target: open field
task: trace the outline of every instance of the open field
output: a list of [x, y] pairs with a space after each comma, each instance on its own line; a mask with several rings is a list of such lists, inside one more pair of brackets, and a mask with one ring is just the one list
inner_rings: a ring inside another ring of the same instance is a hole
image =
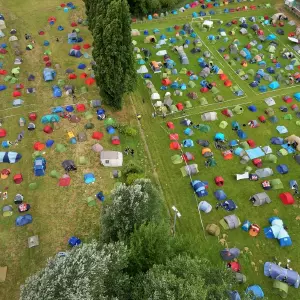
[[[97, 130], [105, 134], [100, 142], [105, 149], [121, 150], [127, 147], [135, 148], [135, 159], [141, 161], [147, 170], [147, 158], [143, 151], [143, 145], [138, 137], [131, 138], [120, 135], [121, 146], [111, 146], [111, 137], [105, 131], [104, 123], [98, 120], [95, 111], [90, 109], [89, 102], [94, 99], [100, 99], [95, 85], [88, 87], [88, 92], [82, 95], [79, 91], [85, 82], [79, 76], [83, 71], [76, 69], [79, 63], [89, 64], [91, 59], [69, 57], [68, 53], [72, 46], [67, 43], [67, 34], [72, 31], [71, 22], [84, 17], [83, 2], [74, 1], [78, 8], [67, 13], [56, 9], [60, 2], [46, 1], [0, 1], [1, 12], [5, 17], [6, 25], [5, 36], [0, 42], [8, 44], [7, 52], [0, 61], [4, 64], [2, 68], [9, 72], [14, 66], [15, 56], [8, 41], [10, 29], [15, 28], [17, 32], [18, 42], [23, 53], [23, 62], [20, 66], [19, 83], [23, 83], [25, 88], [36, 87], [36, 93], [29, 94], [23, 89], [21, 98], [24, 102], [23, 106], [15, 108], [12, 106], [14, 85], [3, 81], [5, 76], [0, 76], [0, 84], [7, 84], [7, 90], [1, 91], [0, 116], [7, 133], [6, 140], [14, 141], [23, 129], [26, 137], [17, 145], [9, 147], [9, 151], [16, 151], [22, 154], [22, 160], [16, 164], [2, 164], [2, 168], [11, 168], [10, 178], [1, 181], [0, 189], [2, 193], [7, 189], [8, 199], [1, 201], [1, 210], [4, 205], [13, 205], [14, 213], [10, 218], [0, 218], [0, 266], [8, 266], [7, 281], [0, 284], [0, 299], [18, 299], [19, 287], [27, 277], [44, 266], [47, 258], [67, 249], [68, 238], [73, 235], [80, 237], [84, 242], [98, 237], [101, 202], [94, 207], [87, 207], [86, 198], [94, 195], [99, 191], [103, 191], [107, 199], [110, 191], [118, 179], [111, 179], [110, 174], [111, 170], [100, 166], [99, 155], [91, 151], [91, 146], [97, 142], [91, 139], [92, 132]], [[60, 79], [75, 86], [77, 98], [75, 103], [84, 103], [94, 118], [90, 120], [96, 127], [87, 132], [88, 141], [71, 145], [68, 141], [67, 132], [72, 131], [75, 135], [84, 130], [84, 125], [88, 122], [82, 113], [76, 114], [82, 118], [78, 124], [72, 124], [66, 118], [57, 124], [53, 133], [48, 136], [43, 132], [43, 125], [39, 122], [42, 116], [51, 112], [53, 106], [73, 104], [72, 97], [64, 95], [60, 98], [52, 98], [52, 87]], [[58, 187], [57, 180], [48, 176], [52, 170], [56, 170], [62, 175], [64, 171], [61, 164], [64, 159], [73, 159], [77, 164], [79, 156], [85, 156], [88, 160], [88, 164], [82, 166], [78, 165], [78, 171], [70, 174], [72, 179], [70, 187]], [[45, 149], [43, 155], [47, 161], [46, 177], [37, 177], [33, 176], [33, 144], [37, 141], [45, 142], [49, 137], [55, 141], [53, 148]], [[22, 227], [16, 227], [14, 223], [18, 214], [17, 207], [13, 202], [16, 193], [22, 193], [25, 201], [31, 205], [30, 213], [33, 217], [33, 223]], [[50, 49], [52, 65], [60, 64], [55, 81], [46, 83], [43, 79], [42, 74], [44, 67], [43, 57], [45, 49]], [[106, 112], [119, 122], [130, 124], [136, 128], [136, 119], [129, 104], [122, 112]], [[28, 113], [34, 111], [38, 114], [35, 131], [27, 131]], [[95, 185], [85, 185], [83, 178], [83, 173], [94, 172], [96, 179]], [[39, 247], [28, 249], [27, 238], [38, 234], [40, 242]], [[88, 28], [81, 25], [79, 29], [85, 43], [93, 43]], [[25, 33], [31, 34], [35, 42], [33, 51], [26, 51]], [[72, 68], [78, 76], [77, 80], [69, 80], [65, 73], [66, 68]], [[18, 173], [22, 173], [24, 181], [19, 185], [14, 184], [12, 177]], [[54, 148], [57, 143], [66, 144], [67, 152], [57, 153]], [[55, 25], [50, 26], [47, 21], [51, 15], [57, 18]], [[39, 185], [37, 190], [29, 190], [28, 185], [34, 181]], [[27, 120], [25, 127], [19, 127], [20, 116]], [[34, 82], [26, 81], [30, 73], [36, 77]], [[47, 48], [43, 45], [45, 39], [51, 43]], [[59, 25], [64, 27], [63, 31], [56, 30]], [[45, 35], [37, 35], [40, 30], [45, 31]], [[91, 48], [87, 52], [91, 55]]]

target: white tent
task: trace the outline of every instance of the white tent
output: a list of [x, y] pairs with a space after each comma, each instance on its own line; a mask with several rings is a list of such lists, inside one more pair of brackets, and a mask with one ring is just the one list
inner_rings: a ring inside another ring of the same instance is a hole
[[146, 73], [148, 73], [148, 70], [146, 66], [144, 65], [142, 65], [137, 71], [137, 73], [141, 74]]
[[163, 45], [167, 44], [167, 40], [165, 39], [161, 40], [159, 40], [158, 45]]
[[163, 106], [163, 105], [162, 101], [157, 101], [154, 105], [155, 107], [159, 107]]
[[9, 42], [17, 41], [19, 39], [15, 36], [11, 36], [9, 39]]
[[201, 115], [202, 122], [203, 121], [214, 121], [218, 119], [217, 116], [217, 112], [208, 112]]
[[246, 28], [241, 28], [240, 31], [240, 33], [244, 35], [248, 33], [246, 32], [248, 32]]
[[167, 51], [165, 50], [161, 50], [157, 52], [156, 55], [159, 56], [163, 56], [167, 54]]
[[139, 36], [140, 35], [140, 31], [137, 29], [132, 29], [131, 32], [131, 36]]
[[100, 156], [100, 160], [101, 164], [107, 167], [121, 167], [123, 163], [123, 154], [122, 152], [114, 151], [101, 151]]
[[268, 106], [272, 106], [276, 104], [275, 100], [271, 97], [270, 97], [268, 98], [267, 98], [264, 100], [265, 102]]
[[270, 146], [265, 146], [261, 149], [266, 153], [264, 154], [271, 154], [272, 152], [272, 150]]
[[211, 29], [213, 26], [213, 21], [207, 20], [205, 20], [202, 25], [202, 27], [205, 27]]
[[5, 35], [2, 31], [1, 29], [0, 31], [0, 38], [5, 37]]
[[244, 174], [236, 174], [236, 178], [237, 182], [239, 180], [245, 179], [249, 179], [249, 172], [245, 172]]
[[157, 93], [152, 93], [151, 98], [151, 100], [159, 100], [160, 99], [160, 95], [156, 92]]
[[142, 59], [142, 58], [141, 54], [137, 54], [136, 57], [136, 59]]
[[0, 30], [5, 29], [6, 29], [5, 21], [4, 20], [0, 20]]

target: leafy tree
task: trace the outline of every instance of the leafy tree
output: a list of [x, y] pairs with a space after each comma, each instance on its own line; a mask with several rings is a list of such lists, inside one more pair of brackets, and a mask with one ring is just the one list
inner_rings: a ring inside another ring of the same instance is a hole
[[133, 185], [126, 186], [125, 184], [121, 184], [112, 191], [111, 195], [112, 203], [104, 207], [101, 218], [101, 237], [104, 242], [114, 241], [127, 239], [134, 230], [134, 228], [139, 228], [142, 224], [150, 221], [159, 219], [162, 201], [158, 192], [149, 179], [140, 179], [135, 181]]
[[85, 244], [76, 247], [69, 251], [65, 257], [60, 257], [56, 256], [48, 261], [47, 266], [36, 274], [28, 278], [23, 286], [21, 286], [21, 293], [20, 300], [64, 300], [83, 299], [87, 300], [124, 299], [128, 299], [129, 286], [130, 282], [128, 275], [122, 271], [127, 267], [128, 253], [127, 247], [123, 243], [107, 244], [100, 247], [95, 241], [90, 244]]
[[135, 280], [136, 286], [134, 290], [132, 299], [136, 300], [140, 299], [165, 300], [173, 299], [180, 300], [200, 300], [219, 300], [228, 299], [227, 292], [232, 273], [213, 266], [209, 261], [198, 258], [192, 258], [188, 256], [178, 256], [168, 261], [165, 265], [164, 264], [156, 265], [145, 274], [140, 276], [139, 280]]

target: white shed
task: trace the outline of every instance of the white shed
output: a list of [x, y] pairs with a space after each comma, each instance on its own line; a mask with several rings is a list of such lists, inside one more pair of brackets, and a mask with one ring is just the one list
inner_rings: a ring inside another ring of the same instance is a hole
[[100, 161], [103, 166], [110, 167], [121, 167], [123, 163], [123, 156], [122, 152], [114, 151], [102, 151], [100, 154]]

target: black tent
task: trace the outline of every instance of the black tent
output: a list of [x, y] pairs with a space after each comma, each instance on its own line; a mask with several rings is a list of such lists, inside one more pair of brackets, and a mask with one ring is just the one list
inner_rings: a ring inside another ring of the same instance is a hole
[[66, 160], [62, 162], [62, 166], [65, 170], [66, 172], [75, 171], [77, 170], [77, 168], [74, 162], [75, 161], [70, 160]]

